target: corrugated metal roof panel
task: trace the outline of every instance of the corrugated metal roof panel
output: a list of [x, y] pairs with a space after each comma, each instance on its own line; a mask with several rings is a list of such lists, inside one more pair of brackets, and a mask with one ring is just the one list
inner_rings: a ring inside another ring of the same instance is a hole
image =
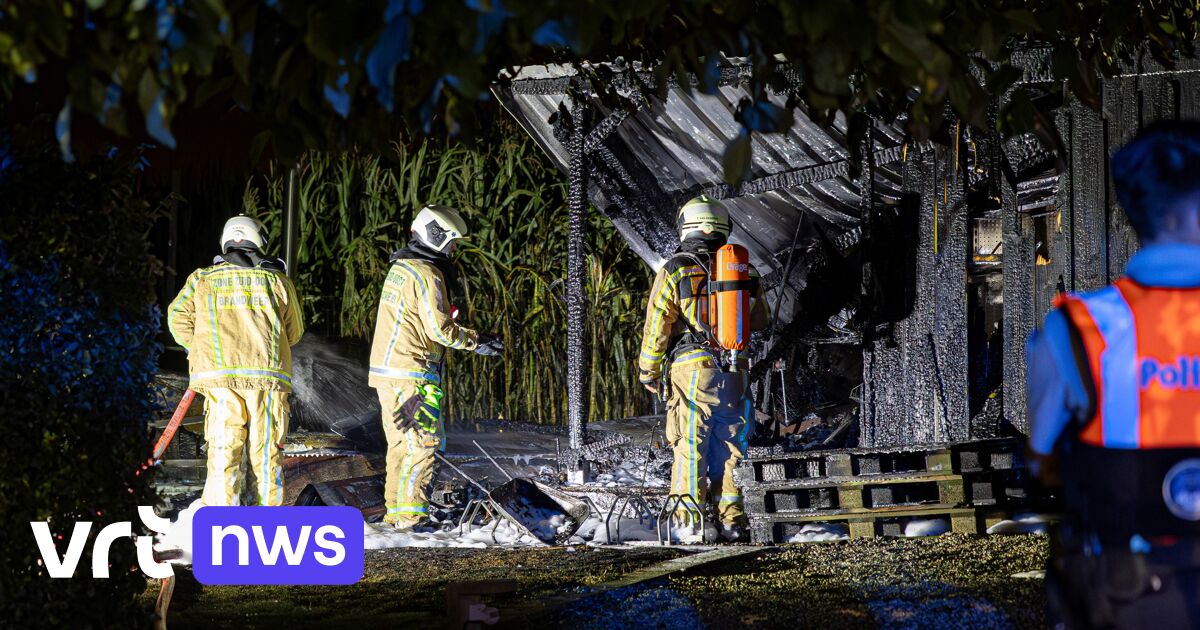
[[[591, 180], [588, 194], [593, 203], [607, 213], [634, 250], [654, 267], [678, 244], [673, 233], [674, 212], [692, 191], [723, 185], [723, 152], [742, 129], [733, 116], [740, 101], [751, 97], [743, 85], [723, 85], [712, 95], [671, 86], [665, 101], [650, 95], [646, 105], [631, 115], [603, 142], [625, 173], [610, 174], [606, 181]], [[795, 124], [786, 134], [752, 134], [751, 184], [769, 176], [783, 176], [799, 169], [812, 168], [802, 182], [747, 195], [725, 198], [735, 225], [732, 240], [749, 248], [753, 262], [770, 284], [778, 280], [799, 226], [799, 242], [818, 237], [835, 238], [857, 227], [860, 203], [859, 185], [847, 176], [846, 122], [839, 116], [830, 129], [822, 127], [795, 109]], [[506, 108], [565, 172], [569, 158], [566, 148], [556, 137], [552, 118], [563, 103], [569, 80], [560, 70], [534, 73], [496, 91]], [[900, 197], [901, 178], [895, 164], [879, 166], [875, 179], [877, 203]], [[876, 150], [897, 148], [904, 138], [901, 128], [883, 128], [875, 130]], [[611, 113], [596, 99], [591, 100], [595, 123]], [[788, 289], [794, 294], [802, 285], [804, 273], [793, 273]], [[788, 95], [779, 93], [768, 95], [772, 103], [785, 108]], [[792, 300], [785, 300], [781, 319], [790, 320]], [[620, 174], [637, 184], [637, 190], [622, 188]], [[643, 199], [641, 206], [627, 200], [622, 208], [613, 199]]]

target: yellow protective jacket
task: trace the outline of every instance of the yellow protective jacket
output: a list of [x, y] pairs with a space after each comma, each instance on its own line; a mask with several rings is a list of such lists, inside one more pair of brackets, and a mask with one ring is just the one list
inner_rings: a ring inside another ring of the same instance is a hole
[[300, 303], [292, 283], [283, 273], [262, 267], [248, 268], [222, 262], [191, 273], [179, 295], [168, 307], [168, 327], [175, 340], [188, 351], [191, 388], [201, 391], [210, 388], [291, 391], [292, 364], [291, 347], [299, 341], [304, 331]]
[[385, 280], [381, 295], [370, 358], [369, 386], [395, 386], [397, 380], [424, 380], [440, 383], [440, 370], [446, 348], [474, 350], [477, 344], [477, 332], [458, 325], [450, 315], [450, 305], [442, 272], [431, 262], [418, 259], [400, 259], [394, 261]]
[[[656, 275], [647, 305], [647, 312], [639, 358], [639, 380], [645, 384], [661, 380], [664, 364], [677, 339], [686, 333], [703, 331], [699, 323], [708, 318], [708, 308], [705, 269], [689, 256], [677, 255], [667, 261]], [[688, 369], [717, 368], [713, 349], [693, 348], [678, 353], [672, 360], [672, 368]], [[752, 267], [749, 272], [755, 286], [751, 295], [750, 326], [752, 331], [764, 330], [768, 324], [768, 315], [758, 272]], [[699, 253], [700, 260], [704, 260], [708, 254]], [[740, 357], [739, 364], [746, 360]]]

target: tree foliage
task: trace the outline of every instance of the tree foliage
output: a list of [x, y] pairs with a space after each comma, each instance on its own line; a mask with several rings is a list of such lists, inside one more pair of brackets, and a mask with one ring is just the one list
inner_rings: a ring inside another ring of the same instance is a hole
[[[749, 131], [772, 132], [791, 123], [762, 97], [785, 76], [778, 59], [803, 83], [794, 96], [817, 117], [838, 111], [854, 116], [870, 109], [884, 117], [906, 112], [913, 135], [923, 138], [938, 130], [947, 102], [965, 119], [981, 125], [990, 96], [1010, 88], [1020, 75], [1004, 61], [1014, 46], [1033, 41], [1052, 49], [1052, 69], [1084, 102], [1096, 103], [1097, 76], [1113, 73], [1140, 45], [1167, 63], [1178, 53], [1190, 54], [1198, 26], [1195, 0], [1063, 2], [1059, 0], [829, 0], [815, 3], [786, 0], [446, 0], [377, 0], [315, 3], [304, 0], [7, 0], [0, 11], [0, 89], [10, 97], [23, 87], [60, 96], [59, 135], [66, 148], [73, 115], [83, 114], [119, 134], [146, 136], [173, 147], [171, 123], [179, 112], [213, 102], [246, 112], [259, 131], [251, 146], [257, 150], [271, 140], [278, 156], [286, 159], [310, 148], [376, 147], [391, 121], [471, 137], [473, 102], [485, 98], [501, 71], [525, 64], [623, 60], [654, 69], [656, 90], [674, 79], [711, 91], [726, 55], [752, 63], [751, 87], [757, 101], [743, 103], [737, 117]], [[1028, 125], [1027, 108], [1018, 108], [1009, 125]]]

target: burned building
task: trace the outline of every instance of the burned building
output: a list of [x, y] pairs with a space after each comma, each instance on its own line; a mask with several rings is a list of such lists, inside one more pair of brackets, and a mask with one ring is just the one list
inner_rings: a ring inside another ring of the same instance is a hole
[[[1150, 121], [1200, 116], [1200, 64], [1186, 59], [1167, 69], [1146, 55], [1103, 84], [1098, 110], [1075, 101], [1049, 71], [1050, 55], [1036, 49], [1020, 52], [1013, 62], [1024, 70], [1023, 84], [1046, 125], [1043, 133], [1006, 137], [951, 120], [948, 136], [936, 142], [912, 142], [902, 120], [873, 122], [861, 162], [854, 162], [844, 119], [818, 125], [799, 107], [793, 108], [795, 123], [785, 134], [752, 134], [752, 172], [740, 186], [724, 184], [722, 154], [741, 129], [733, 114], [748, 92], [750, 67], [726, 66], [713, 93], [672, 85], [664, 96], [643, 93], [633, 69], [609, 66], [610, 89], [625, 97], [619, 106], [586, 90], [579, 74], [567, 67], [528, 67], [495, 90], [502, 104], [570, 178], [573, 216], [569, 295], [581, 302], [582, 215], [588, 201], [605, 213], [647, 265], [658, 266], [675, 248], [673, 213], [686, 200], [701, 193], [726, 200], [735, 225], [733, 240], [747, 247], [763, 278], [775, 325], [764, 356], [753, 369], [761, 399], [775, 396], [769, 410], [778, 418], [852, 402], [858, 405], [857, 445], [870, 448], [947, 443], [1026, 434], [1024, 342], [1059, 292], [1093, 290], [1118, 277], [1138, 243], [1113, 195], [1106, 158]], [[573, 447], [584, 443], [582, 307], [571, 318]], [[791, 108], [786, 84], [768, 93], [773, 104]]]

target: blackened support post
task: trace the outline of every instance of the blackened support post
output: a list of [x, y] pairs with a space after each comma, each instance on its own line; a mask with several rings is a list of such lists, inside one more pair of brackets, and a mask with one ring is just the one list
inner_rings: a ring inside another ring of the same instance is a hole
[[1027, 380], [1024, 345], [1030, 331], [1042, 319], [1037, 304], [1036, 276], [1038, 272], [1034, 220], [1020, 212], [1018, 193], [1006, 180], [1001, 183], [1003, 298], [1003, 341], [1004, 345], [1003, 376], [1003, 403], [1005, 420], [1023, 433], [1028, 434], [1026, 387]]
[[568, 417], [570, 448], [581, 449], [586, 442], [586, 424], [588, 417], [588, 349], [585, 344], [585, 320], [587, 300], [584, 290], [585, 260], [585, 243], [588, 201], [588, 172], [585, 140], [587, 133], [589, 108], [584, 96], [576, 95], [572, 111], [572, 128], [569, 143], [570, 160], [568, 169], [569, 183], [568, 201], [569, 207], [567, 274], [566, 298], [567, 302]]
[[[869, 323], [864, 333], [864, 341], [868, 342], [873, 339], [874, 333], [870, 326], [871, 319], [868, 315], [874, 306], [871, 302], [873, 294], [875, 267], [868, 244], [872, 242], [872, 232], [875, 210], [875, 193], [874, 189], [875, 161], [873, 134], [875, 121], [871, 120], [861, 142], [862, 148], [861, 152], [862, 158], [861, 170], [858, 183], [860, 191], [860, 227], [861, 231], [860, 242], [864, 244], [861, 256], [861, 265], [860, 308], [863, 312], [864, 320]], [[780, 299], [784, 296], [781, 290]], [[782, 280], [785, 284], [788, 278]]]
[[281, 227], [281, 238], [283, 242], [283, 257], [288, 275], [295, 279], [297, 260], [297, 244], [299, 228], [298, 221], [298, 169], [294, 166], [289, 169], [285, 193], [285, 205], [283, 219]]

